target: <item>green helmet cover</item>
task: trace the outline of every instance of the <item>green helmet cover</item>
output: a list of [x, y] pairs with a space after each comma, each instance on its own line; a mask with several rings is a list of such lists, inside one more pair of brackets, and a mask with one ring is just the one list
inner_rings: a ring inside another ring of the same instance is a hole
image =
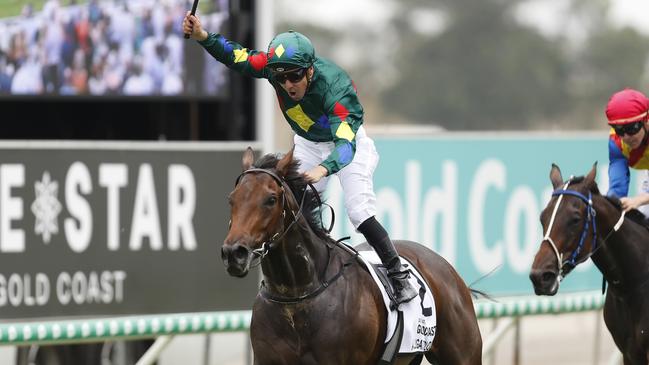
[[275, 68], [281, 66], [296, 66], [302, 68], [308, 68], [315, 62], [315, 50], [310, 40], [305, 36], [298, 32], [290, 31], [276, 35], [269, 45], [268, 50], [268, 67]]

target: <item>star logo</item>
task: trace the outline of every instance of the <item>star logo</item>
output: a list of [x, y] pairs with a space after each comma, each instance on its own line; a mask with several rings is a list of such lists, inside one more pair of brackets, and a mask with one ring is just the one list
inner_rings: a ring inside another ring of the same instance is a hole
[[43, 242], [47, 244], [49, 243], [52, 235], [58, 233], [58, 216], [62, 209], [62, 207], [57, 197], [58, 193], [58, 182], [52, 181], [49, 172], [45, 170], [41, 181], [36, 181], [34, 186], [35, 190], [35, 199], [31, 206], [31, 210], [36, 219], [35, 224], [34, 231], [36, 235], [42, 235]]

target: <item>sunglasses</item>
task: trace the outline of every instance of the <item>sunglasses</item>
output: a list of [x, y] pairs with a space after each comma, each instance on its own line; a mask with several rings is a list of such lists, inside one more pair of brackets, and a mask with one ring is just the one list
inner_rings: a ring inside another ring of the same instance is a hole
[[618, 125], [612, 125], [612, 127], [617, 135], [621, 137], [625, 135], [625, 134], [631, 136], [636, 134], [642, 129], [644, 121], [637, 121], [639, 122], [628, 123], [630, 124]]
[[306, 69], [302, 68], [284, 72], [280, 73], [276, 73], [272, 76], [276, 82], [280, 84], [284, 84], [287, 80], [292, 83], [296, 83], [301, 81], [304, 77], [306, 73]]

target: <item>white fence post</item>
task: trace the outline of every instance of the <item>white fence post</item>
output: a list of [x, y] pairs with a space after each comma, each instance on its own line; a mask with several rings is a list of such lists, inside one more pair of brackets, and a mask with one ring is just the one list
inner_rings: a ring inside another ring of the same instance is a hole
[[149, 348], [136, 364], [137, 365], [150, 365], [157, 361], [160, 354], [166, 347], [170, 343], [174, 336], [159, 336], [155, 341]]

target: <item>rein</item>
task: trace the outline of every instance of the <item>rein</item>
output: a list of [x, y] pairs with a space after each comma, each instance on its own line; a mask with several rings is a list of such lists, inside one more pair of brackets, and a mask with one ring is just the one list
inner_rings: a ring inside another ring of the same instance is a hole
[[[609, 233], [604, 238], [600, 246], [597, 246], [596, 212], [592, 200], [592, 194], [589, 190], [588, 197], [578, 191], [567, 189], [572, 181], [572, 176], [565, 184], [562, 189], [555, 190], [551, 195], [559, 197], [554, 207], [547, 230], [543, 238], [542, 243], [547, 241], [550, 245], [556, 255], [559, 275], [557, 277], [557, 284], [577, 265], [576, 260], [584, 244], [587, 233], [590, 225], [592, 225], [593, 235], [591, 251], [586, 259], [593, 255], [606, 241], [613, 233], [618, 231], [624, 221], [625, 213], [623, 210], [620, 218]], [[564, 195], [569, 195], [577, 197], [587, 205], [587, 214], [577, 247], [566, 260], [563, 260], [563, 253], [560, 253], [556, 245], [550, 235], [560, 204]]]

